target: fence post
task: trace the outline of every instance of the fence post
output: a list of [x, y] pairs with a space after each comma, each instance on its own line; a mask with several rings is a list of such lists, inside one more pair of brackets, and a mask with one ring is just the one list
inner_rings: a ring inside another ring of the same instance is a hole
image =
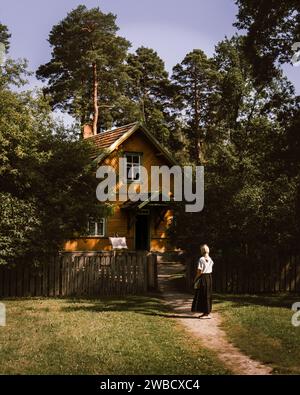
[[156, 290], [157, 288], [157, 258], [156, 254], [150, 252], [146, 255], [147, 263], [147, 278], [148, 276], [147, 286], [148, 290], [151, 289]]
[[144, 252], [142, 255], [143, 271], [144, 275], [143, 288], [143, 292], [146, 293], [147, 293], [148, 287], [148, 278], [147, 261], [147, 252]]

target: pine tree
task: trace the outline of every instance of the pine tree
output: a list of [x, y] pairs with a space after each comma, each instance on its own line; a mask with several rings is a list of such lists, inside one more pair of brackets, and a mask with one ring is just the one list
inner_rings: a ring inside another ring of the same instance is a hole
[[[295, 248], [299, 231], [299, 222], [297, 214], [299, 210], [299, 105], [292, 86], [282, 74], [280, 70], [276, 70], [278, 77], [258, 85], [252, 74], [252, 66], [243, 55], [242, 44], [243, 38], [236, 37], [222, 41], [217, 45], [214, 57], [215, 88], [204, 101], [204, 113], [208, 114], [203, 123], [207, 132], [204, 136], [208, 153], [205, 165], [205, 206], [202, 212], [193, 214], [185, 213], [183, 207], [178, 207], [176, 227], [172, 230], [176, 233], [175, 239], [182, 248], [189, 244], [189, 250], [197, 249], [200, 243], [210, 242], [216, 248], [223, 250], [234, 250], [238, 253], [267, 247]], [[187, 93], [192, 93], [190, 81], [183, 78], [179, 87], [184, 92], [185, 83]], [[192, 124], [195, 113], [183, 113], [187, 124]], [[197, 238], [191, 238], [195, 233]], [[195, 164], [192, 156], [191, 163]]]
[[210, 115], [211, 102], [214, 98], [215, 93], [216, 73], [213, 61], [206, 56], [202, 50], [197, 49], [187, 54], [182, 62], [176, 65], [173, 69], [172, 81], [174, 82], [178, 96], [174, 101], [180, 116], [182, 117], [185, 123], [185, 132], [189, 141], [189, 148], [191, 159], [194, 163], [202, 163], [205, 161], [204, 152], [204, 143], [207, 136], [207, 125]]
[[[68, 14], [66, 18], [52, 28], [49, 37], [49, 42], [52, 48], [52, 58], [47, 64], [40, 66], [37, 72], [38, 78], [49, 81], [45, 93], [50, 95], [52, 107], [66, 111], [81, 121], [81, 123], [89, 122], [92, 116], [93, 133], [96, 134], [99, 129], [111, 126], [112, 120], [111, 115], [114, 104], [122, 93], [126, 79], [124, 63], [130, 43], [117, 35], [116, 16], [110, 13], [106, 14], [102, 13], [98, 7], [88, 10], [85, 6], [81, 5]], [[117, 107], [114, 111], [121, 111]]]
[[300, 43], [300, 2], [297, 0], [287, 0], [283, 1], [277, 0], [236, 0], [239, 9], [235, 26], [242, 30], [247, 30], [244, 43], [244, 55], [249, 62], [253, 67], [253, 76], [258, 83], [262, 81], [271, 81], [273, 77], [278, 76], [277, 60], [281, 63], [291, 63], [296, 50], [293, 44]]
[[139, 47], [134, 54], [129, 54], [127, 60], [127, 72], [130, 79], [127, 88], [127, 96], [135, 103], [139, 110], [139, 118], [145, 125], [158, 139], [162, 144], [167, 145], [170, 134], [168, 122], [169, 122], [169, 104], [171, 92], [171, 86], [165, 66], [163, 61], [153, 49], [143, 47]]
[[0, 43], [4, 45], [6, 53], [9, 51], [10, 43], [10, 39], [11, 35], [8, 30], [7, 26], [3, 25], [0, 21]]

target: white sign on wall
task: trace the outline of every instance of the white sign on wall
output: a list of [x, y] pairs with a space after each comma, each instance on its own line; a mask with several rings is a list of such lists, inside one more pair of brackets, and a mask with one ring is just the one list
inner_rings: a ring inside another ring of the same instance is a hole
[[113, 249], [128, 249], [125, 237], [109, 237], [109, 239], [112, 245]]

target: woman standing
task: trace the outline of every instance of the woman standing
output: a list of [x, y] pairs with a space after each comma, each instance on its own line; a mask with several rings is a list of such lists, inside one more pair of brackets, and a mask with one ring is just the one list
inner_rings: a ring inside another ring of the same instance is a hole
[[194, 312], [199, 312], [203, 313], [198, 317], [207, 319], [211, 318], [210, 314], [212, 309], [212, 268], [214, 263], [209, 254], [209, 248], [206, 244], [201, 246], [201, 257], [198, 262], [198, 266], [196, 275], [194, 281], [195, 294], [193, 299], [191, 311]]

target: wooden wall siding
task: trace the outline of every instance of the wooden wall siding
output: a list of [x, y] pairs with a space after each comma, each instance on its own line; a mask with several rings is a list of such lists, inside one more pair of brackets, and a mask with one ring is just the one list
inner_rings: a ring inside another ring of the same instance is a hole
[[[165, 165], [172, 166], [163, 155], [158, 155], [158, 151], [148, 139], [141, 133], [138, 131], [130, 137], [120, 146], [106, 158], [105, 158], [102, 165], [109, 165], [115, 168], [116, 172], [119, 172], [119, 158], [124, 156], [124, 152], [138, 152], [142, 153], [141, 164], [146, 168], [149, 175], [151, 174], [151, 166], [160, 166]], [[149, 191], [151, 186], [151, 180], [149, 176], [148, 181], [148, 185]], [[137, 187], [140, 184], [136, 183]], [[171, 181], [171, 188], [173, 184]]]
[[[137, 132], [124, 142], [122, 146], [109, 155], [103, 162], [104, 165], [110, 165], [114, 167], [117, 173], [119, 171], [118, 164], [119, 157], [123, 155], [125, 151], [143, 152], [142, 161], [142, 165], [145, 166], [150, 175], [152, 165], [160, 166], [169, 164], [163, 156], [157, 156], [157, 149], [147, 139], [144, 135]], [[127, 222], [127, 214], [119, 207], [124, 203], [118, 201], [114, 203], [114, 214], [108, 218], [107, 229], [107, 236], [112, 236], [117, 232], [119, 236], [127, 238], [127, 244], [129, 249], [134, 249], [134, 225], [128, 231]], [[69, 252], [80, 251], [107, 251], [112, 249], [108, 238], [101, 238], [81, 237], [81, 238], [70, 240], [66, 242], [64, 249]], [[150, 246], [152, 251], [164, 252], [173, 248], [166, 236], [166, 230], [173, 213], [169, 210], [165, 215], [164, 222], [163, 220], [155, 230], [153, 217], [151, 221], [150, 238]], [[136, 183], [137, 189], [140, 185]], [[149, 181], [149, 191], [150, 189], [150, 178]]]
[[59, 256], [51, 258], [48, 262], [38, 268], [31, 267], [27, 265], [21, 265], [15, 268], [0, 266], [0, 297], [32, 297], [36, 296], [57, 297], [73, 296], [77, 297], [86, 296], [121, 296], [133, 294], [141, 294], [157, 288], [157, 264], [156, 255], [145, 252], [102, 252], [100, 253], [64, 253]]
[[[155, 227], [156, 216], [154, 219], [154, 213], [151, 214], [150, 229], [150, 251], [164, 252], [173, 249], [166, 232], [173, 215], [172, 211], [168, 210], [165, 214], [163, 221], [159, 223], [159, 227]], [[114, 216], [108, 218], [107, 231], [107, 235], [112, 236], [116, 233], [122, 237], [126, 237], [128, 249], [132, 250], [135, 248], [134, 241], [134, 226], [133, 224], [128, 232], [127, 227], [127, 214], [120, 210], [117, 205]], [[81, 238], [70, 240], [65, 243], [64, 249], [69, 252], [76, 251], [107, 251], [111, 250], [111, 245], [108, 237], [81, 237]]]

